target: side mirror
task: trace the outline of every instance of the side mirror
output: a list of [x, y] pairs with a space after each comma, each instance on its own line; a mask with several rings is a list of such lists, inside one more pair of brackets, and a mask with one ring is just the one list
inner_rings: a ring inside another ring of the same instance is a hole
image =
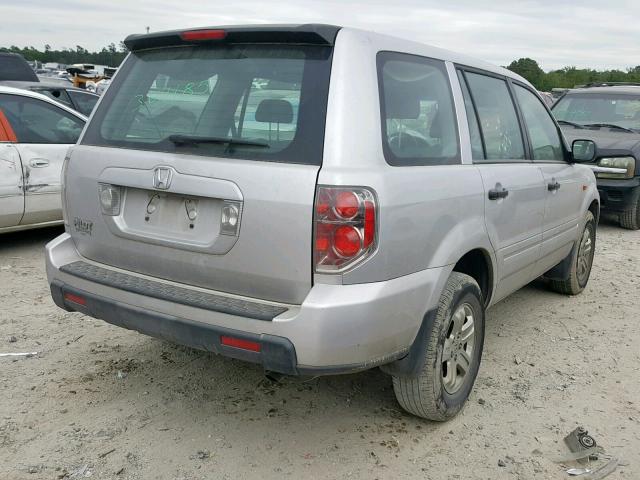
[[596, 157], [596, 144], [590, 140], [586, 140], [581, 139], [577, 140], [574, 140], [572, 144], [572, 156], [574, 161], [578, 163], [585, 163], [593, 161]]

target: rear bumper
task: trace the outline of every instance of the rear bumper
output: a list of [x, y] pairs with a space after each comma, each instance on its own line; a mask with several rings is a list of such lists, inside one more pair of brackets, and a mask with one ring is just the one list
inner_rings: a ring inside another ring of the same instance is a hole
[[601, 209], [606, 212], [613, 213], [620, 213], [627, 209], [631, 203], [632, 196], [636, 189], [640, 187], [640, 177], [626, 180], [611, 180], [597, 179], [597, 187], [600, 195], [601, 203]]
[[[79, 256], [70, 237], [65, 233], [46, 246], [47, 273], [54, 301], [61, 308], [78, 311], [119, 326], [177, 343], [231, 357], [262, 364], [265, 369], [292, 375], [315, 375], [352, 372], [388, 363], [404, 356], [415, 339], [425, 312], [436, 306], [442, 288], [451, 268], [447, 267], [426, 270], [389, 281], [354, 285], [315, 284], [301, 305], [284, 305], [193, 288], [114, 269], [105, 265], [98, 266]], [[91, 280], [66, 267], [75, 262], [82, 262], [129, 277], [136, 288]], [[244, 315], [241, 310], [221, 310], [214, 306], [184, 301], [186, 297], [198, 299], [202, 297], [225, 297], [235, 304], [263, 305], [259, 312], [274, 312], [273, 318], [258, 318], [251, 309]], [[220, 336], [229, 336], [261, 344], [259, 353], [221, 344]], [[178, 291], [189, 291], [180, 300], [175, 295], [150, 294], [137, 286], [153, 283]], [[64, 298], [66, 294], [81, 296], [86, 303], [81, 305]]]

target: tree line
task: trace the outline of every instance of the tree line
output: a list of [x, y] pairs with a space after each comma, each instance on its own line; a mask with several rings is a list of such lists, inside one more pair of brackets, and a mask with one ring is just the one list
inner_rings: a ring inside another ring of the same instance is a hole
[[512, 62], [507, 68], [523, 77], [533, 84], [538, 90], [545, 91], [549, 91], [553, 88], [571, 88], [577, 85], [582, 85], [595, 82], [599, 83], [608, 82], [623, 82], [640, 83], [640, 66], [629, 68], [625, 71], [619, 70], [608, 70], [600, 71], [593, 69], [579, 69], [575, 67], [565, 67], [561, 69], [545, 72], [540, 67], [536, 61], [530, 58], [521, 58]]
[[13, 45], [9, 47], [0, 47], [0, 51], [21, 54], [26, 60], [46, 63], [51, 62], [71, 65], [69, 64], [83, 63], [116, 67], [123, 61], [128, 51], [122, 41], [117, 47], [115, 43], [111, 43], [99, 51], [90, 52], [85, 48], [77, 44], [75, 49], [69, 48], [64, 48], [60, 50], [53, 50], [49, 44], [44, 45], [44, 50], [40, 50], [32, 46], [21, 48], [17, 46]]
[[[593, 69], [580, 69], [568, 66], [561, 69], [544, 72], [537, 62], [530, 58], [521, 58], [510, 63], [507, 68], [525, 78], [541, 91], [549, 91], [553, 88], [568, 88], [594, 82], [629, 82], [640, 83], [640, 65], [626, 70], [608, 70], [600, 71]], [[120, 41], [118, 45], [111, 43], [99, 51], [90, 52], [80, 45], [76, 45], [75, 49], [67, 48], [60, 50], [53, 50], [49, 44], [45, 45], [42, 51], [32, 46], [21, 48], [14, 45], [7, 48], [0, 47], [0, 51], [19, 53], [27, 60], [45, 63], [50, 62], [65, 64], [86, 63], [116, 67], [123, 61], [128, 51], [124, 43]]]

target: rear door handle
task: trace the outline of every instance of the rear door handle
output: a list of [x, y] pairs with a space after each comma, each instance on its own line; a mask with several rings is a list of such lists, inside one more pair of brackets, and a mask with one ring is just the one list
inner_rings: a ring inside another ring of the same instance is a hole
[[29, 165], [33, 168], [43, 168], [49, 166], [49, 161], [45, 159], [38, 158], [30, 160]]
[[559, 190], [561, 186], [560, 182], [559, 184], [554, 178], [551, 183], [548, 184], [548, 191], [550, 191], [550, 192]]
[[508, 196], [509, 192], [506, 188], [502, 187], [500, 184], [496, 184], [496, 188], [489, 190], [488, 194], [488, 198], [491, 200], [496, 200], [505, 198]]

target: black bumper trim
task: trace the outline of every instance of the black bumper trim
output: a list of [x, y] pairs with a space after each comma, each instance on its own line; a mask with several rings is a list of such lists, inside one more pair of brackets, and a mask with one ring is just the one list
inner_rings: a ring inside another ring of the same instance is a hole
[[[254, 363], [262, 364], [265, 370], [273, 371], [289, 375], [298, 375], [295, 347], [288, 339], [274, 335], [256, 334], [205, 324], [166, 314], [148, 310], [119, 302], [72, 287], [55, 279], [50, 286], [52, 297], [57, 306], [68, 311], [77, 311], [120, 327], [137, 331], [141, 333], [198, 349]], [[262, 351], [256, 352], [222, 345], [220, 337], [224, 335], [260, 343]], [[86, 306], [66, 301], [64, 297], [66, 292], [86, 299]]]
[[231, 315], [260, 320], [269, 321], [288, 310], [283, 307], [259, 303], [218, 295], [196, 291], [118, 272], [80, 261], [77, 261], [60, 267], [62, 272], [97, 283], [122, 290], [162, 300]]
[[598, 180], [597, 186], [600, 196], [601, 204], [601, 208], [604, 212], [613, 213], [621, 213], [625, 211], [633, 204], [633, 200], [636, 190], [640, 188], [640, 177], [628, 180]]

